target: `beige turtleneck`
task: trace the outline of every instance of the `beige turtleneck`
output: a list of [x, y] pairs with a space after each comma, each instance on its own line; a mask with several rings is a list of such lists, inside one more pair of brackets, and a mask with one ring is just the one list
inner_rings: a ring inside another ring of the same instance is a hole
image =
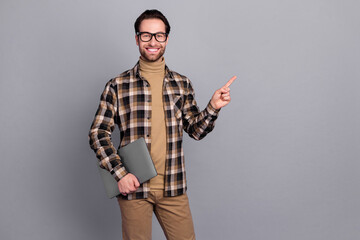
[[151, 107], [152, 111], [151, 116], [151, 149], [150, 153], [156, 169], [158, 174], [156, 177], [150, 180], [150, 190], [163, 190], [164, 188], [165, 161], [166, 157], [166, 131], [165, 118], [163, 104], [163, 83], [165, 75], [165, 64], [164, 57], [163, 57], [155, 62], [149, 62], [144, 60], [140, 57], [140, 72], [141, 76], [147, 80], [150, 85], [151, 94], [152, 96]]

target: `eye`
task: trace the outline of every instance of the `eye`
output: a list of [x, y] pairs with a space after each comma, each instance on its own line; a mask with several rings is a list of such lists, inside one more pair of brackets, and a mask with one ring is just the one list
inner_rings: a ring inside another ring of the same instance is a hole
[[162, 33], [158, 33], [157, 35], [156, 33], [156, 38], [160, 40], [164, 40], [166, 37], [166, 35]]

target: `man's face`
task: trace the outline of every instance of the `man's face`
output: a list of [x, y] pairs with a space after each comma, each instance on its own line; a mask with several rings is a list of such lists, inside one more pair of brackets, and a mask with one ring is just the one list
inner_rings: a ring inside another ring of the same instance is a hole
[[[163, 55], [165, 51], [168, 40], [168, 37], [166, 41], [162, 43], [157, 41], [153, 35], [152, 38], [149, 42], [143, 42], [139, 37], [135, 35], [136, 43], [139, 47], [140, 55], [141, 53], [141, 58], [148, 61], [154, 62], [160, 59]], [[140, 32], [158, 33], [159, 32], [165, 33], [165, 25], [162, 20], [158, 19], [146, 19], [141, 22], [139, 29]]]

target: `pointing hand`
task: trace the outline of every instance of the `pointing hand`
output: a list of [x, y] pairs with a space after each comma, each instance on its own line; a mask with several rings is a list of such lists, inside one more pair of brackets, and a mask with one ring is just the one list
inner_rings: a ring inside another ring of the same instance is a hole
[[232, 83], [237, 77], [235, 76], [233, 76], [224, 86], [219, 89], [215, 91], [210, 102], [212, 106], [216, 109], [219, 109], [227, 105], [230, 101], [231, 100], [230, 95], [230, 89], [229, 87]]

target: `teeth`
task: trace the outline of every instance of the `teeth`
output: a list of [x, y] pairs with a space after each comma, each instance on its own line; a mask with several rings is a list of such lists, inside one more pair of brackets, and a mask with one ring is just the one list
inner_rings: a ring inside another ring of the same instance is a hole
[[155, 52], [159, 49], [156, 49], [148, 48], [148, 51]]

